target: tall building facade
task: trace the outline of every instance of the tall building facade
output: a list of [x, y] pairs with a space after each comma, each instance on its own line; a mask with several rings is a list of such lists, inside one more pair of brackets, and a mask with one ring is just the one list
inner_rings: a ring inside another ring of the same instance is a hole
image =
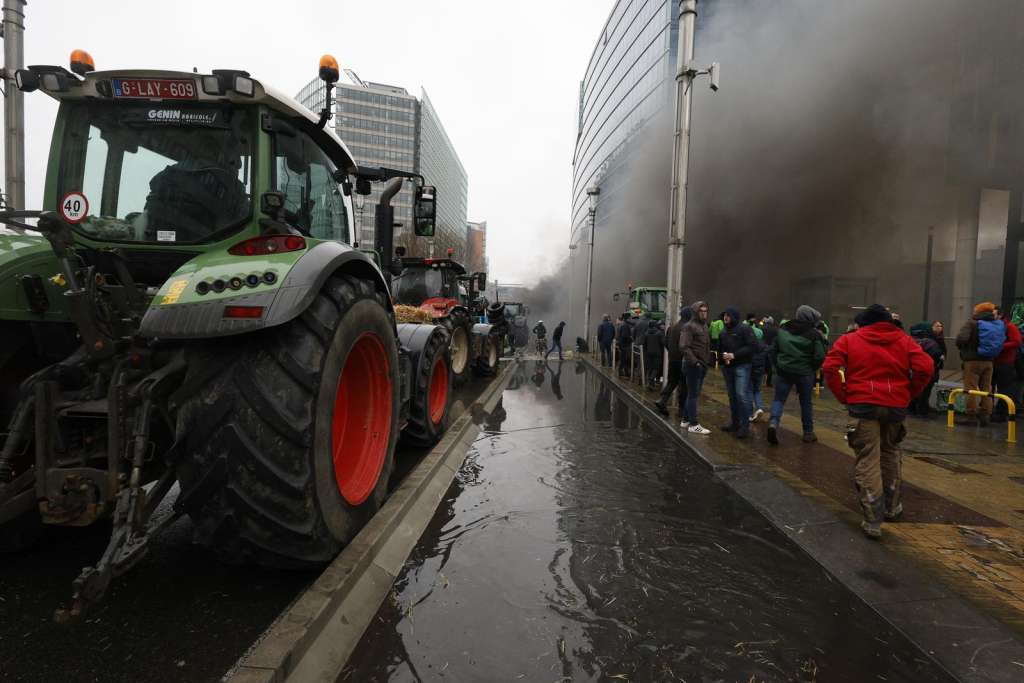
[[466, 255], [465, 266], [469, 272], [486, 272], [488, 268], [488, 261], [486, 253], [486, 242], [487, 224], [485, 220], [481, 222], [467, 222], [466, 226]]
[[[358, 165], [381, 166], [419, 173], [425, 177], [425, 183], [438, 187], [437, 229], [433, 241], [414, 237], [412, 230], [412, 187], [408, 182], [392, 201], [395, 222], [403, 225], [394, 243], [405, 246], [410, 255], [426, 255], [432, 242], [435, 255], [451, 249], [454, 256], [463, 258], [466, 247], [465, 231], [468, 189], [468, 177], [436, 111], [423, 90], [420, 100], [401, 87], [362, 80], [350, 71], [346, 71], [351, 83], [339, 83], [335, 91], [335, 131], [346, 142]], [[375, 208], [382, 188], [375, 183], [372, 193], [364, 198], [357, 196], [355, 201], [356, 233], [360, 242], [369, 245], [374, 241]], [[295, 98], [312, 111], [319, 112], [324, 106], [324, 85], [318, 78], [302, 88]]]

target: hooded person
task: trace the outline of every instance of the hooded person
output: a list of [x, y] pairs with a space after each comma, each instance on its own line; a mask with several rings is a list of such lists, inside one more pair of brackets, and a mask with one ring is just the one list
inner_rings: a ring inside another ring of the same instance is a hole
[[689, 306], [682, 306], [680, 310], [680, 318], [667, 329], [665, 336], [665, 346], [668, 357], [668, 365], [665, 385], [663, 386], [660, 399], [654, 404], [662, 415], [668, 416], [668, 402], [671, 398], [673, 391], [678, 390], [677, 398], [680, 418], [684, 417], [686, 397], [686, 384], [682, 366], [682, 354], [679, 343], [683, 326], [692, 319], [693, 311]]
[[630, 367], [631, 347], [633, 339], [633, 326], [630, 321], [628, 313], [623, 313], [619, 324], [616, 331], [616, 343], [619, 363], [619, 367], [618, 371], [620, 376], [628, 376]]
[[845, 405], [853, 422], [847, 433], [847, 442], [855, 453], [854, 479], [864, 518], [861, 527], [867, 536], [874, 539], [881, 538], [883, 520], [895, 521], [902, 514], [901, 491], [901, 453], [899, 445], [906, 435], [905, 421], [906, 407], [930, 382], [934, 372], [933, 361], [910, 336], [894, 323], [887, 310], [879, 304], [874, 304], [857, 316], [858, 329], [839, 338], [827, 355], [823, 367], [827, 385], [839, 402]]
[[751, 378], [752, 364], [758, 349], [758, 342], [751, 327], [743, 323], [737, 308], [726, 308], [723, 318], [724, 326], [719, 337], [719, 348], [723, 374], [729, 399], [730, 411], [730, 423], [722, 427], [722, 431], [733, 433], [739, 439], [747, 438], [750, 433], [750, 419], [752, 414]]
[[935, 339], [931, 322], [923, 321], [913, 325], [910, 329], [910, 336], [932, 360], [935, 367], [931, 380], [919, 396], [912, 399], [908, 409], [913, 415], [926, 418], [930, 416], [930, 408], [929, 403], [932, 390], [938, 379], [938, 373], [944, 357], [944, 352]]
[[710, 337], [708, 326], [708, 304], [703, 301], [696, 301], [691, 306], [691, 317], [681, 328], [679, 339], [679, 349], [682, 360], [682, 366], [686, 387], [686, 398], [684, 414], [679, 426], [693, 434], [706, 435], [711, 431], [699, 424], [697, 412], [700, 394], [711, 358]]
[[646, 381], [649, 388], [655, 389], [662, 372], [661, 368], [664, 351], [665, 332], [663, 322], [652, 321], [647, 328], [645, 336], [642, 341], [644, 356], [644, 368], [646, 372]]
[[[990, 394], [992, 390], [993, 361], [1000, 353], [1006, 340], [1006, 328], [1002, 321], [995, 319], [995, 305], [990, 302], [982, 302], [975, 306], [972, 318], [964, 323], [957, 335], [956, 342], [963, 364], [963, 382], [965, 391], [977, 390]], [[990, 397], [986, 396], [979, 402], [977, 396], [968, 393], [966, 397], [966, 413], [969, 418], [976, 418], [979, 426], [987, 426], [992, 410], [992, 402]]]
[[812, 398], [815, 375], [825, 359], [827, 343], [818, 328], [821, 316], [817, 310], [807, 305], [801, 305], [796, 311], [794, 319], [786, 322], [779, 328], [768, 351], [769, 358], [776, 371], [773, 402], [771, 407], [767, 437], [770, 444], [778, 445], [778, 431], [787, 398], [792, 389], [796, 389], [800, 404], [803, 441], [809, 443], [817, 440], [814, 432]]
[[755, 351], [752, 360], [750, 386], [752, 402], [752, 412], [749, 422], [755, 422], [765, 413], [762, 401], [761, 389], [766, 376], [767, 356], [768, 347], [764, 341], [764, 332], [757, 322], [756, 314], [749, 313], [744, 323], [751, 328], [755, 336]]
[[562, 336], [566, 323], [562, 320], [556, 327], [552, 336], [552, 343], [545, 356], [545, 360], [553, 353], [557, 347], [559, 361], [563, 360]]

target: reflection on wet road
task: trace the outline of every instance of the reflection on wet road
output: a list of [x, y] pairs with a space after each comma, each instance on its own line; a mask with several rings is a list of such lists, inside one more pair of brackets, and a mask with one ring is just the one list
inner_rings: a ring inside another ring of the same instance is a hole
[[567, 681], [572, 680], [689, 681], [808, 680], [948, 680], [947, 676], [739, 499], [635, 412], [595, 375], [572, 363], [526, 361], [521, 365], [404, 570], [344, 672], [343, 680]]

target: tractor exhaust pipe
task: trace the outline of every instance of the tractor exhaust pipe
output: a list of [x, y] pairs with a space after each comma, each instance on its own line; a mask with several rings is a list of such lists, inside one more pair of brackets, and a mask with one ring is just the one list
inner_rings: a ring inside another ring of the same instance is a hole
[[381, 192], [375, 214], [375, 226], [374, 247], [380, 256], [382, 270], [386, 275], [394, 274], [391, 267], [394, 260], [394, 210], [391, 204], [392, 199], [401, 190], [404, 180], [403, 178], [392, 178], [386, 182]]

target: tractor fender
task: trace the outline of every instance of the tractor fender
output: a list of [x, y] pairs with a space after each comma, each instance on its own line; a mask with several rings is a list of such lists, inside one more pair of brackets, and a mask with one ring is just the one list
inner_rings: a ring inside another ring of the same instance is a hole
[[447, 337], [449, 334], [446, 327], [440, 325], [415, 323], [398, 323], [397, 328], [398, 338], [401, 346], [409, 355], [411, 368], [415, 374], [418, 370], [423, 350], [433, 335], [443, 335]]
[[474, 336], [486, 337], [490, 335], [495, 327], [495, 325], [488, 323], [475, 323], [472, 328], [472, 332]]
[[352, 274], [358, 278], [372, 280], [376, 288], [386, 294], [386, 309], [392, 313], [392, 306], [388, 285], [383, 275], [369, 255], [341, 242], [322, 242], [307, 251], [289, 271], [267, 313], [264, 327], [271, 327], [290, 321], [302, 313], [313, 301], [330, 276], [340, 271]]
[[[337, 273], [346, 273], [360, 279], [372, 281], [377, 289], [385, 294], [384, 304], [389, 314], [393, 310], [387, 283], [382, 273], [368, 255], [346, 244], [338, 242], [321, 242], [311, 247], [291, 265], [278, 286], [273, 290], [243, 292], [207, 301], [196, 301], [172, 305], [150, 305], [140, 326], [140, 332], [144, 337], [168, 339], [200, 339], [221, 337], [240, 334], [284, 324], [297, 317], [310, 306], [328, 278]], [[258, 318], [224, 318], [223, 313], [226, 305], [265, 307], [265, 314]], [[189, 281], [172, 276], [168, 283], [178, 281], [183, 285]]]

